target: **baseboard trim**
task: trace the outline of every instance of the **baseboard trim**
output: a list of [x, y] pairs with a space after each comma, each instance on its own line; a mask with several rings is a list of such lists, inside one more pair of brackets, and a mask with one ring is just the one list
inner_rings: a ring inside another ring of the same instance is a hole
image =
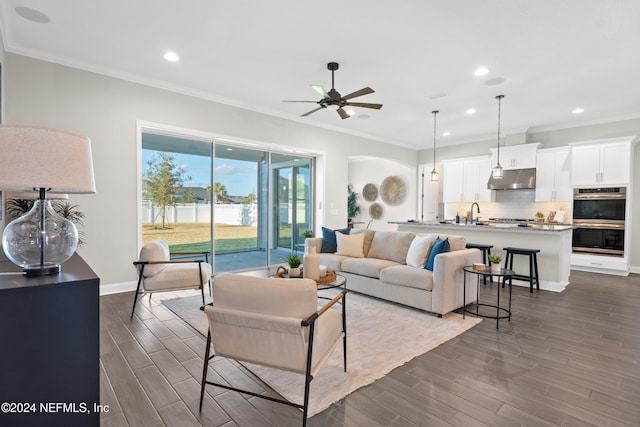
[[629, 272], [632, 273], [636, 274], [640, 274], [640, 266], [638, 267], [634, 266], [630, 266]]
[[100, 286], [100, 296], [108, 295], [126, 292], [135, 291], [137, 286], [137, 281], [132, 281], [130, 282], [126, 282], [109, 284]]

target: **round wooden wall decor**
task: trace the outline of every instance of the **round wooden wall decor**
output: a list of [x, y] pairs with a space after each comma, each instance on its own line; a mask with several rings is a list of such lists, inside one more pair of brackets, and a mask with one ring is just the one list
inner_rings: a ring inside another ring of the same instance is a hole
[[381, 197], [383, 201], [389, 205], [394, 206], [401, 204], [404, 200], [406, 193], [406, 185], [400, 177], [395, 176], [391, 176], [384, 179], [381, 185]]
[[382, 205], [378, 203], [374, 203], [370, 205], [369, 211], [370, 217], [373, 219], [379, 219], [382, 217], [383, 213], [384, 210]]
[[371, 202], [376, 200], [378, 196], [378, 190], [375, 184], [369, 183], [364, 186], [362, 191], [363, 197], [365, 200]]

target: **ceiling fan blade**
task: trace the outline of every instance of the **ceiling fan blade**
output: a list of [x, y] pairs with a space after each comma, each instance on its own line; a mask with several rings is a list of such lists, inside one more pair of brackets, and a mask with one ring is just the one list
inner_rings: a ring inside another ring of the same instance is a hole
[[311, 89], [312, 88], [317, 92], [324, 98], [330, 98], [330, 97], [326, 91], [321, 87], [323, 86], [315, 85], [311, 85]]
[[312, 101], [294, 100], [284, 100], [281, 102], [292, 103], [317, 103], [317, 101]]
[[378, 110], [382, 108], [383, 104], [368, 103], [350, 102], [349, 102], [345, 104], [349, 106], [377, 109], [379, 109]]
[[368, 94], [376, 92], [374, 90], [369, 87], [364, 88], [344, 96], [344, 99], [350, 99]]
[[301, 115], [301, 117], [305, 117], [317, 111], [322, 109], [324, 107], [319, 107], [317, 108], [312, 110], [306, 113]]
[[336, 110], [342, 119], [346, 119], [350, 117], [350, 116], [343, 108], [339, 108]]

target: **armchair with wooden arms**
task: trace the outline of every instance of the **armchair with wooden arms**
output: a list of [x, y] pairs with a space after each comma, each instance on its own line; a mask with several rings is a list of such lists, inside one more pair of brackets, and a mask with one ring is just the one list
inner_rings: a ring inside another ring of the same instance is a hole
[[[138, 272], [138, 281], [131, 314], [132, 319], [137, 302], [147, 292], [150, 297], [153, 292], [172, 291], [190, 289], [201, 289], [203, 305], [205, 303], [204, 294], [204, 284], [208, 283], [210, 288], [210, 279], [212, 272], [212, 268], [208, 261], [209, 252], [189, 252], [171, 253], [166, 240], [158, 239], [145, 244], [140, 251], [139, 260], [132, 262]], [[171, 259], [171, 255], [189, 256], [193, 258], [198, 255], [204, 259]]]
[[[209, 324], [201, 387], [200, 409], [201, 411], [206, 384], [212, 385], [295, 407], [303, 411], [302, 426], [306, 426], [310, 384], [341, 340], [343, 344], [344, 372], [347, 364], [346, 345], [345, 289], [319, 310], [316, 282], [310, 279], [266, 278], [238, 274], [224, 273], [215, 277], [213, 284], [214, 303], [204, 308]], [[210, 360], [216, 355], [306, 375], [302, 403], [296, 403], [239, 389], [229, 385], [207, 381], [207, 374]], [[331, 309], [337, 302], [341, 303], [340, 310]], [[213, 355], [211, 355], [211, 344], [213, 344]]]

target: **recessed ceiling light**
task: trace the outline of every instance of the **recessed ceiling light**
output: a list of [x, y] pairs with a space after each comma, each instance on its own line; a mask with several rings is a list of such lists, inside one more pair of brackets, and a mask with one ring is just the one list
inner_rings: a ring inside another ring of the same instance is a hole
[[576, 108], [572, 110], [572, 114], [580, 114], [584, 112], [584, 109], [582, 108]]
[[483, 76], [487, 74], [488, 74], [489, 70], [487, 68], [483, 67], [479, 67], [474, 71], [474, 75], [477, 76]]
[[471, 115], [476, 113], [476, 110], [474, 108], [470, 108], [465, 111], [466, 114]]
[[443, 131], [442, 136], [449, 136], [452, 134], [449, 132], [444, 132]]
[[363, 119], [369, 119], [371, 116], [367, 114], [361, 114], [355, 117], [358, 117], [356, 118]]
[[27, 7], [19, 6], [14, 9], [17, 14], [22, 17], [30, 21], [37, 23], [47, 23], [51, 22], [51, 18], [45, 14], [37, 10]]
[[172, 62], [176, 62], [179, 61], [179, 57], [176, 53], [171, 51], [167, 51], [164, 55], [164, 58], [168, 61]]

